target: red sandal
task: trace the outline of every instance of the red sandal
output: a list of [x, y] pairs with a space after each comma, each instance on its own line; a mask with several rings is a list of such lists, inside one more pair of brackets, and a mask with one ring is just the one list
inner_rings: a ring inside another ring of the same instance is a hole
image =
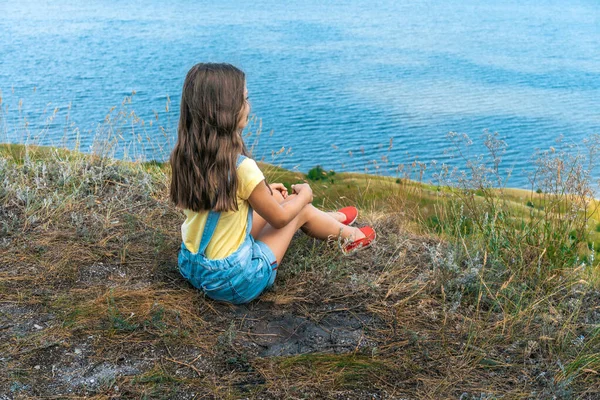
[[348, 255], [360, 250], [370, 247], [375, 241], [376, 237], [376, 233], [371, 227], [367, 226], [358, 229], [366, 236], [364, 238], [358, 239], [351, 242], [342, 246], [342, 251], [344, 255]]
[[358, 211], [356, 207], [350, 206], [337, 210], [339, 211], [336, 211], [343, 214], [346, 216], [346, 220], [342, 222], [345, 225], [349, 225], [353, 224], [356, 220], [358, 215]]

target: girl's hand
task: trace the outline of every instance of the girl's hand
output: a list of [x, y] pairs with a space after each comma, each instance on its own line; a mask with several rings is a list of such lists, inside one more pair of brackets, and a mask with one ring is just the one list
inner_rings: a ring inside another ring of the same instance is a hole
[[286, 199], [288, 195], [288, 192], [286, 187], [281, 183], [274, 183], [269, 185], [272, 191], [276, 190], [280, 192], [283, 198]]
[[300, 196], [305, 196], [307, 200], [307, 204], [312, 202], [313, 200], [313, 194], [312, 190], [308, 184], [307, 183], [303, 183], [301, 184], [296, 184], [291, 186], [293, 193], [297, 194]]

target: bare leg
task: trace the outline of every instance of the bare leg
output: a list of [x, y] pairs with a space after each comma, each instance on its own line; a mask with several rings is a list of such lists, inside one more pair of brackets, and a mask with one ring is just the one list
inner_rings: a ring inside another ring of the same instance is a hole
[[313, 237], [324, 240], [330, 238], [336, 238], [340, 236], [345, 239], [348, 238], [359, 239], [364, 237], [364, 234], [357, 228], [347, 226], [343, 224], [332, 215], [317, 209], [310, 204], [303, 208], [301, 212], [287, 225], [281, 229], [277, 229], [268, 224], [254, 237], [258, 240], [264, 242], [272, 250], [276, 257], [278, 262], [281, 262], [295, 232], [301, 228], [308, 234]]
[[[267, 222], [257, 213], [253, 210], [253, 221], [252, 225], [251, 234], [254, 238], [258, 238], [257, 237], [267, 224]], [[287, 201], [295, 196], [295, 194], [289, 195], [285, 200], [279, 191], [275, 190], [273, 192], [273, 196], [278, 203], [283, 203]], [[344, 214], [337, 212], [328, 212], [327, 214], [335, 219], [340, 222], [344, 221], [346, 218]]]

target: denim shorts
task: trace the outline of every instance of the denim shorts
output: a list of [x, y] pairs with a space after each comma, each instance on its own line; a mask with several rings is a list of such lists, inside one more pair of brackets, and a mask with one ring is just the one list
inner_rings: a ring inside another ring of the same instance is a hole
[[255, 299], [266, 289], [272, 286], [275, 279], [278, 265], [275, 255], [265, 243], [254, 240], [249, 234], [238, 250], [226, 258], [216, 260], [207, 258], [199, 252], [195, 254], [190, 252], [183, 243], [179, 252], [178, 263], [181, 274], [195, 287], [203, 291], [207, 297], [217, 300], [238, 304], [246, 303]]

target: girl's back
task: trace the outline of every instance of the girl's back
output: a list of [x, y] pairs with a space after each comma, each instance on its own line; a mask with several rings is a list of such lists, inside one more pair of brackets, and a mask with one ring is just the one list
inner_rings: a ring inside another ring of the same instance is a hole
[[244, 75], [242, 71], [228, 64], [197, 64], [188, 73], [183, 88], [177, 141], [171, 156], [172, 178], [169, 197], [187, 215], [182, 227], [182, 242], [178, 262], [181, 273], [192, 285], [200, 289], [209, 297], [233, 303], [246, 303], [257, 297], [274, 282], [279, 262], [283, 257], [295, 232], [301, 228], [311, 236], [321, 239], [339, 236], [350, 243], [352, 249], [368, 247], [375, 237], [374, 231], [347, 227], [356, 218], [356, 211], [351, 217], [342, 212], [325, 213], [312, 206], [312, 191], [307, 183], [293, 186], [294, 193], [288, 197], [286, 187], [280, 183], [267, 185], [264, 176], [254, 161], [249, 158], [242, 137], [242, 130], [246, 126], [250, 109]]
[[[248, 199], [254, 188], [265, 178], [253, 159], [245, 158], [237, 169], [238, 184], [237, 200], [238, 210], [221, 212], [216, 229], [206, 250], [207, 257], [214, 259], [225, 258], [234, 252], [242, 243], [245, 239], [248, 212], [252, 213]], [[185, 208], [186, 219], [181, 228], [183, 242], [188, 250], [197, 254], [209, 212], [205, 211], [196, 212]]]

